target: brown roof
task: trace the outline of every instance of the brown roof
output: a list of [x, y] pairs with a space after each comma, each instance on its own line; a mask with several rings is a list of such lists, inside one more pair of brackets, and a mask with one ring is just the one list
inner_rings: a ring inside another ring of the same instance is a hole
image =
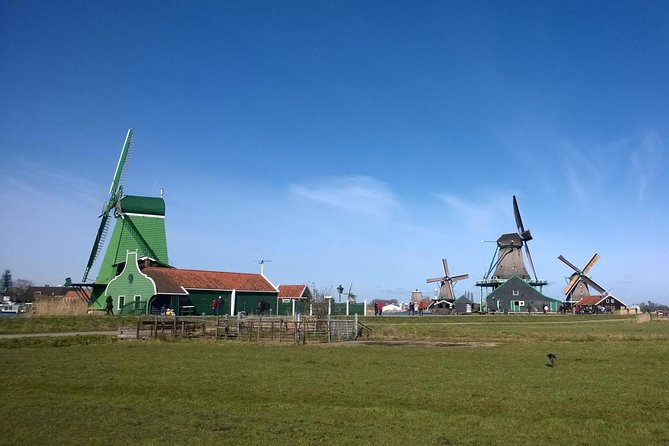
[[306, 290], [306, 285], [281, 285], [277, 288], [279, 289], [279, 293], [278, 297], [286, 299], [291, 298], [295, 299], [303, 297]]
[[279, 291], [263, 275], [254, 273], [239, 273], [197, 270], [155, 267], [147, 267], [141, 271], [151, 278], [156, 284], [158, 294], [186, 294], [186, 289], [226, 290], [272, 292]]
[[586, 296], [579, 300], [575, 305], [580, 306], [586, 306], [584, 305], [590, 306], [599, 305], [605, 298], [614, 299], [621, 305], [626, 306], [628, 305], [623, 302], [614, 296], [610, 294], [603, 294], [605, 295], [600, 295]]
[[607, 296], [603, 295], [593, 295], [591, 296], [586, 296], [580, 299], [575, 305], [583, 306], [584, 305], [597, 305]]

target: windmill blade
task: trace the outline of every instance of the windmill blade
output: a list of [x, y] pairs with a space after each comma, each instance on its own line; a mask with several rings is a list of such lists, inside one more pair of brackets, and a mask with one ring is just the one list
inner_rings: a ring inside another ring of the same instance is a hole
[[571, 276], [569, 281], [567, 285], [563, 290], [564, 295], [569, 295], [575, 286], [578, 281], [579, 277], [582, 277], [577, 273], [573, 273]]
[[109, 191], [110, 197], [110, 203], [109, 208], [114, 206], [119, 198], [119, 190], [121, 186], [122, 179], [124, 178], [124, 170], [131, 146], [133, 134], [133, 130], [129, 129], [126, 136], [116, 168]]
[[538, 280], [536, 274], [535, 268], [533, 262], [530, 252], [527, 242], [525, 242], [525, 250], [534, 276], [535, 280]]
[[596, 252], [588, 263], [583, 270], [583, 274], [587, 274], [592, 267], [597, 261], [599, 257], [599, 256]]
[[92, 248], [82, 281], [82, 282], [86, 282], [88, 274], [95, 261], [97, 256], [101, 250], [104, 240], [104, 236], [107, 231], [109, 223], [109, 214], [105, 212], [102, 217], [98, 231]]
[[444, 270], [445, 276], [449, 276], [449, 272], [448, 263], [447, 259], [443, 258], [445, 259], [442, 259], [442, 262]]
[[524, 232], [524, 227], [522, 221], [522, 220], [517, 202], [516, 196], [514, 194], [513, 196], [513, 202], [514, 214], [517, 227], [518, 231], [519, 234], [523, 232]]
[[449, 278], [454, 283], [458, 281], [468, 279], [470, 275], [466, 274], [461, 274], [463, 275], [457, 275]]
[[444, 281], [445, 278], [443, 277], [438, 277], [440, 278], [434, 278], [428, 279], [427, 278], [426, 283], [432, 283]]
[[513, 199], [514, 215], [518, 231], [518, 233], [523, 241], [528, 241], [533, 239], [533, 238], [529, 230], [525, 230], [522, 220], [517, 202], [516, 196], [514, 194]]
[[561, 255], [559, 255], [558, 258], [560, 260], [575, 271], [576, 272], [580, 274], [581, 272], [578, 268], [571, 263], [565, 258]]
[[582, 276], [583, 280], [589, 285], [601, 293], [604, 294], [606, 293], [606, 290], [600, 285], [588, 276]]

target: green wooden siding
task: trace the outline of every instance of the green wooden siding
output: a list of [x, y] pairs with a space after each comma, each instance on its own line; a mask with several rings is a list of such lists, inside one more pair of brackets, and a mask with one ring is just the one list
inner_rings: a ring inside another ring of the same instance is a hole
[[139, 257], [150, 257], [164, 264], [168, 264], [167, 244], [165, 231], [164, 218], [160, 216], [127, 216], [122, 219], [116, 219], [115, 224], [96, 282], [102, 284], [106, 284], [115, 277], [117, 270], [115, 265], [124, 262], [127, 250], [136, 251]]
[[[112, 296], [115, 311], [119, 314], [145, 314], [147, 311], [147, 305], [149, 300], [156, 292], [155, 286], [152, 280], [150, 279], [141, 272], [137, 264], [137, 253], [133, 252], [128, 252], [125, 259], [125, 268], [119, 275], [111, 280], [107, 286], [104, 293], [98, 300], [100, 303], [106, 300], [107, 296]], [[120, 306], [119, 296], [123, 296], [123, 305]], [[135, 300], [135, 296], [139, 296], [139, 304]]]
[[[292, 315], [292, 299], [278, 299], [278, 315]], [[305, 300], [295, 300], [295, 313], [304, 314], [309, 314], [309, 306]]]
[[260, 301], [265, 301], [269, 304], [272, 314], [277, 314], [277, 292], [268, 293], [256, 292], [244, 292], [236, 291], [236, 297], [235, 314], [243, 311], [249, 314], [258, 314], [258, 305]]
[[212, 308], [212, 300], [221, 296], [223, 304], [222, 308], [219, 312], [220, 315], [233, 315], [243, 310], [249, 314], [257, 314], [258, 307], [258, 303], [265, 300], [270, 306], [272, 314], [277, 314], [277, 292], [271, 292], [264, 293], [260, 292], [252, 292], [236, 291], [236, 309], [231, 313], [232, 291], [203, 290], [188, 290], [189, 294], [186, 296], [178, 296], [178, 305], [179, 309], [178, 313], [182, 315], [182, 310], [186, 310], [194, 315], [213, 315], [215, 314]]
[[223, 304], [219, 312], [220, 315], [230, 314], [231, 292], [227, 291], [197, 290], [189, 290], [189, 296], [180, 296], [180, 308], [191, 306], [193, 306], [192, 313], [196, 315], [214, 315], [214, 311], [212, 309], [212, 299], [217, 299], [221, 295]]

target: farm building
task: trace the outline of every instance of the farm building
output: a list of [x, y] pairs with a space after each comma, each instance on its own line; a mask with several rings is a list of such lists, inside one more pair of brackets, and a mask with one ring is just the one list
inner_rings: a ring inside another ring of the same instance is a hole
[[557, 312], [561, 303], [560, 301], [544, 295], [518, 276], [513, 276], [499, 286], [486, 297], [486, 304], [489, 311], [512, 312], [541, 312], [545, 304], [548, 308], [548, 312]]
[[608, 294], [598, 295], [586, 296], [582, 298], [577, 302], [574, 305], [576, 312], [599, 313], [607, 313], [618, 312], [627, 308], [627, 305], [612, 295]]
[[43, 286], [32, 286], [27, 289], [25, 298], [26, 297], [32, 300], [37, 299], [45, 297], [56, 298], [63, 297], [66, 293], [65, 287], [61, 286], [52, 286], [47, 285]]
[[137, 252], [128, 252], [120, 274], [111, 279], [104, 292], [105, 299], [111, 295], [115, 313], [120, 314], [159, 314], [164, 306], [174, 309], [177, 315], [195, 315], [206, 314], [211, 315], [217, 313], [212, 307], [212, 301], [217, 300], [218, 314], [257, 313], [261, 307], [267, 312], [276, 314], [279, 290], [266, 278], [262, 274], [193, 270], [159, 266], [143, 266], [151, 263], [137, 260]]
[[294, 315], [298, 313], [305, 313], [306, 306], [308, 302], [312, 297], [311, 291], [307, 285], [279, 285], [278, 302], [277, 307], [278, 309], [277, 314], [284, 315]]
[[464, 296], [462, 296], [455, 300], [453, 304], [455, 313], [460, 314], [471, 314], [474, 308], [474, 304], [471, 300]]

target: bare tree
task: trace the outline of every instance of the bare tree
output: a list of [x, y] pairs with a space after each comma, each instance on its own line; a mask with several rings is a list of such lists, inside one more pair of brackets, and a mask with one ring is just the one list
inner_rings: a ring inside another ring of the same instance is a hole
[[13, 300], [21, 302], [32, 301], [32, 296], [28, 294], [29, 289], [34, 285], [30, 280], [18, 279], [13, 281], [13, 285], [9, 288], [8, 293], [12, 298]]
[[311, 296], [309, 303], [312, 309], [312, 314], [319, 319], [325, 318], [328, 314], [328, 310], [331, 303], [331, 294], [332, 286], [328, 287], [318, 287], [312, 281], [311, 288]]

